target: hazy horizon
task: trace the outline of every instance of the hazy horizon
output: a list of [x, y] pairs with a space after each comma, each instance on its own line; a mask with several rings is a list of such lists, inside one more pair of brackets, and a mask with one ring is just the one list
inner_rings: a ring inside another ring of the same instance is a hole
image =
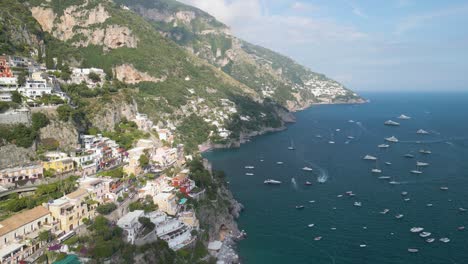
[[193, 5], [209, 13], [229, 26], [235, 35], [253, 43], [272, 49], [290, 57], [313, 70], [324, 74], [341, 82], [349, 88], [358, 91], [400, 90], [423, 91], [435, 90], [440, 91], [468, 91], [468, 76], [465, 71], [468, 67], [468, 29], [462, 26], [468, 24], [468, 2], [459, 0], [447, 2], [437, 1], [395, 0], [383, 2], [377, 1], [368, 1], [280, 0], [276, 1], [260, 0], [179, 0], [187, 4]]

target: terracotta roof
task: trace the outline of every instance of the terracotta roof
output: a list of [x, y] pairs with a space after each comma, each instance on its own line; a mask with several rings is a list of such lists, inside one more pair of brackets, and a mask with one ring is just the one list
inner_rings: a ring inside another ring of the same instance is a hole
[[50, 212], [44, 207], [42, 206], [38, 206], [34, 208], [29, 210], [24, 211], [18, 214], [12, 216], [3, 221], [0, 222], [0, 236], [2, 236], [19, 228], [31, 222], [49, 214]]
[[86, 189], [80, 188], [79, 189], [65, 196], [70, 199], [75, 199], [80, 197], [88, 193]]

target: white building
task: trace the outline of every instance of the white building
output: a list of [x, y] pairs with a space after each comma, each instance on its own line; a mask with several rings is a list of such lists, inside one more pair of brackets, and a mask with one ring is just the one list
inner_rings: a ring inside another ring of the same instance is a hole
[[135, 240], [142, 225], [141, 224], [138, 219], [143, 216], [144, 216], [144, 211], [142, 210], [136, 210], [128, 213], [118, 220], [117, 225], [124, 230], [124, 231], [127, 235], [127, 242], [134, 244]]
[[[73, 68], [69, 83], [79, 84], [84, 83], [90, 88], [94, 88], [98, 85], [102, 85], [103, 84], [106, 77], [106, 75], [102, 69], [94, 68]], [[91, 73], [95, 73], [100, 77], [100, 81], [96, 82], [92, 81], [89, 77], [90, 72]]]
[[48, 94], [52, 94], [52, 88], [45, 79], [28, 79], [23, 87], [20, 87], [18, 90], [22, 95], [28, 97], [32, 99], [35, 99], [44, 95]]

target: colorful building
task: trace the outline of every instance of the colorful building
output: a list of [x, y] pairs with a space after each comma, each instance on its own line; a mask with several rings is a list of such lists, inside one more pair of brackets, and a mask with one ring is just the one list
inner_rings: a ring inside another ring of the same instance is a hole
[[10, 184], [14, 183], [18, 181], [33, 180], [43, 177], [43, 166], [40, 164], [33, 164], [29, 165], [3, 169], [0, 171], [0, 185]]

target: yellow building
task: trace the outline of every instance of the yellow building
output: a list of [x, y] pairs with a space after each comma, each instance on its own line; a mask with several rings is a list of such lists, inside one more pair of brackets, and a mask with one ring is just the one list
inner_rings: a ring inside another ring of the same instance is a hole
[[48, 170], [52, 169], [58, 173], [64, 173], [69, 172], [74, 170], [74, 164], [73, 159], [69, 157], [66, 153], [60, 152], [48, 152], [44, 154], [44, 155], [46, 159], [47, 160], [42, 162], [43, 167]]
[[61, 198], [55, 200], [47, 204], [48, 209], [53, 217], [59, 221], [61, 230], [68, 232], [79, 226], [83, 224], [83, 219], [90, 219], [94, 218], [95, 214], [95, 208], [85, 202], [90, 196], [86, 189], [81, 188]]

